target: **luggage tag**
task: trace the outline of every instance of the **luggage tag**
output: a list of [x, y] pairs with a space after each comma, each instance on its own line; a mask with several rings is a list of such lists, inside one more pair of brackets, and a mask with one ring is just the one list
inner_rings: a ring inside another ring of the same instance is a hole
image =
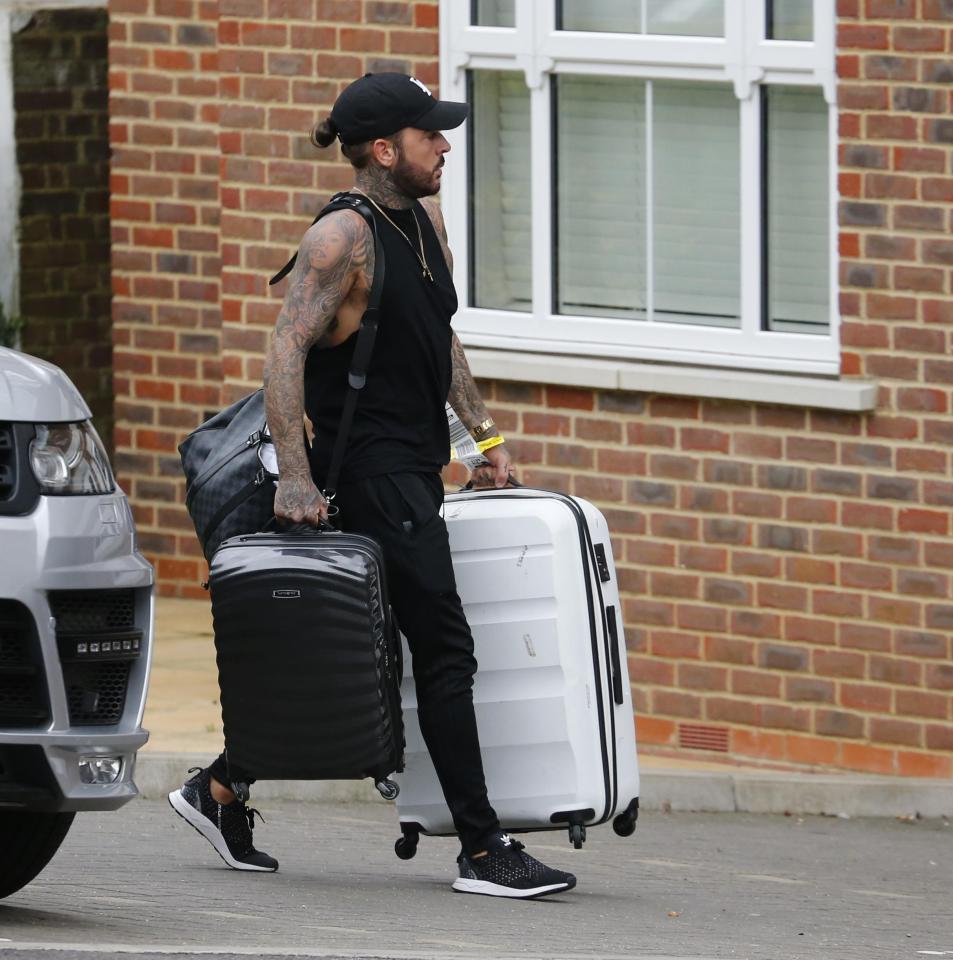
[[[261, 435], [261, 440], [258, 450], [258, 458], [264, 473], [263, 481], [270, 478], [277, 488], [280, 477], [276, 449], [269, 433], [267, 423], [265, 423]], [[296, 525], [285, 529], [290, 530], [298, 526], [310, 529], [337, 531], [332, 524], [328, 523], [317, 528], [313, 528], [306, 524]], [[329, 518], [335, 516], [339, 513], [339, 508], [329, 502], [328, 509]]]
[[489, 463], [476, 441], [469, 433], [449, 403], [444, 404], [450, 435], [450, 460], [460, 462], [471, 472], [478, 467], [485, 465]]
[[261, 466], [272, 479], [276, 486], [279, 479], [279, 471], [276, 450], [271, 438], [266, 421], [262, 431], [262, 439], [258, 451], [258, 456]]

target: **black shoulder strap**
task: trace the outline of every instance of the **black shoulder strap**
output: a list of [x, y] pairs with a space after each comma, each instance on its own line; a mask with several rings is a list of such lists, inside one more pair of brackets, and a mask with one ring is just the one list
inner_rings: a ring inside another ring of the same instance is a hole
[[[353, 209], [363, 214], [357, 207], [364, 199], [358, 195], [346, 192], [342, 192], [334, 195], [328, 203], [319, 212], [312, 222], [311, 227], [329, 213], [339, 209]], [[278, 283], [288, 275], [295, 265], [297, 257], [297, 251], [284, 266], [269, 281], [270, 286]]]
[[[379, 307], [384, 282], [385, 264], [383, 248], [379, 237], [374, 214], [365, 198], [357, 194], [344, 192], [335, 195], [319, 213], [312, 225], [333, 210], [350, 209], [363, 217], [372, 233], [375, 253], [374, 274], [368, 297], [368, 305], [362, 317], [348, 376], [348, 388], [323, 493], [329, 500], [334, 497], [360, 390], [365, 386], [366, 374], [377, 333]], [[285, 277], [292, 269], [296, 260], [296, 254], [269, 283], [275, 284]]]

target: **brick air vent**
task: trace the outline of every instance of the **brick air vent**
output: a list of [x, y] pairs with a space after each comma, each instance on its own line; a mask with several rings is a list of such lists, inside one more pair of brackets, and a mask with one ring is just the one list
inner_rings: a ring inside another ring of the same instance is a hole
[[690, 724], [680, 724], [679, 729], [679, 746], [683, 748], [723, 752], [728, 752], [728, 729], [724, 727], [718, 727], [706, 725]]

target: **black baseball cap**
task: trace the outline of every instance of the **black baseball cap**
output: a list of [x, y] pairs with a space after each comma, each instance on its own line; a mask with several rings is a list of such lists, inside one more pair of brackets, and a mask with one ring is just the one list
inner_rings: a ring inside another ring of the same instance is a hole
[[452, 129], [463, 123], [470, 110], [466, 103], [437, 100], [423, 82], [412, 76], [400, 73], [384, 72], [366, 74], [349, 85], [338, 97], [331, 111], [330, 125], [344, 145], [358, 144], [381, 137], [388, 137], [407, 126], [430, 131]]

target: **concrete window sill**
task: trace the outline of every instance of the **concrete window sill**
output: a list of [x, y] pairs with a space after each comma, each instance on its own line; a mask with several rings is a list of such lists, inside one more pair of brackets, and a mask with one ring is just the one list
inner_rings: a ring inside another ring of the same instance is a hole
[[870, 380], [828, 378], [703, 367], [606, 360], [568, 356], [526, 353], [480, 348], [467, 348], [467, 355], [474, 377], [576, 387], [744, 401], [768, 404], [854, 412], [872, 411], [876, 406], [877, 384]]

